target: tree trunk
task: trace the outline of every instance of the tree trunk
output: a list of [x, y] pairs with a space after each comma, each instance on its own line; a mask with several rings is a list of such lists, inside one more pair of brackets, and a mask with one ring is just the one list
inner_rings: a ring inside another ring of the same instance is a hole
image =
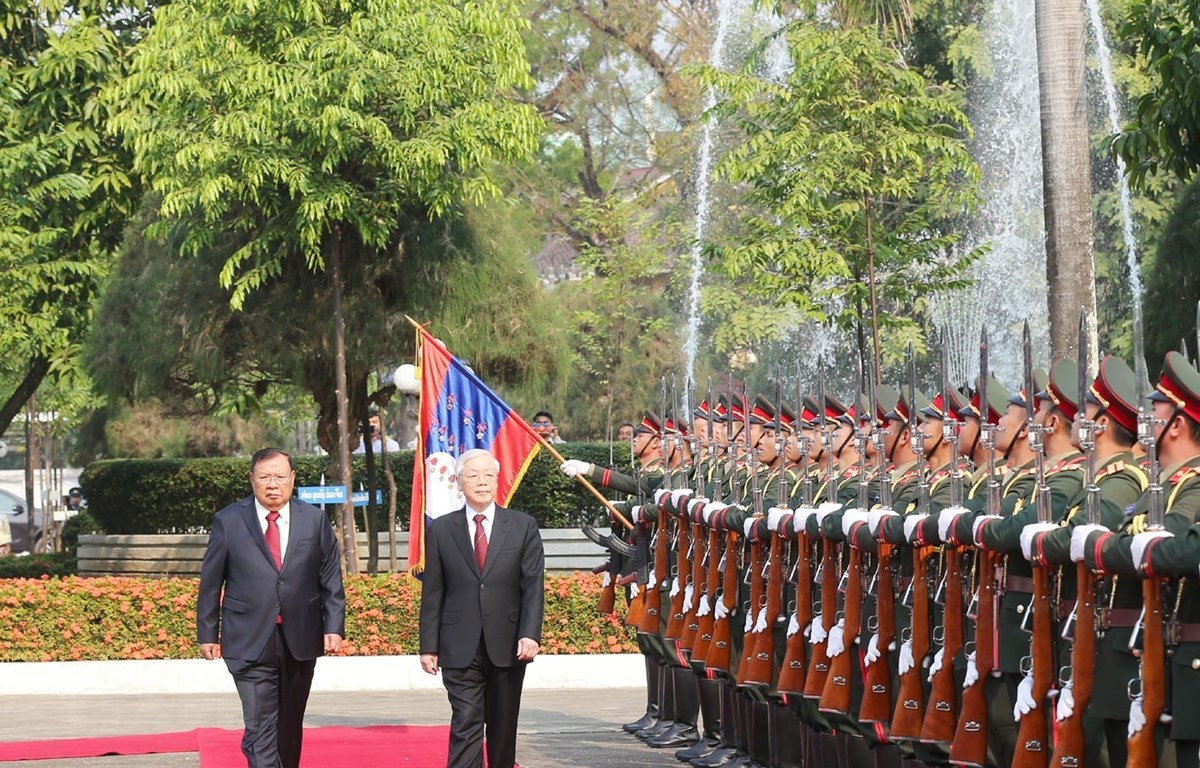
[[345, 324], [342, 305], [341, 234], [340, 228], [335, 226], [332, 233], [329, 263], [331, 272], [335, 354], [335, 368], [337, 423], [337, 456], [342, 485], [346, 488], [346, 500], [342, 505], [339, 517], [342, 541], [343, 570], [347, 573], [358, 573], [356, 538], [356, 528], [352, 498], [352, 478], [349, 442], [349, 413], [345, 343]]
[[1092, 244], [1091, 189], [1085, 78], [1085, 29], [1082, 3], [1078, 0], [1038, 0], [1036, 15], [1043, 164], [1044, 206], [1046, 236], [1049, 327], [1052, 359], [1077, 358], [1077, 318], [1081, 307], [1095, 318], [1096, 306]]
[[4, 433], [11, 426], [12, 422], [34, 395], [47, 375], [50, 367], [49, 359], [41, 355], [36, 355], [29, 360], [24, 377], [0, 408], [0, 434]]

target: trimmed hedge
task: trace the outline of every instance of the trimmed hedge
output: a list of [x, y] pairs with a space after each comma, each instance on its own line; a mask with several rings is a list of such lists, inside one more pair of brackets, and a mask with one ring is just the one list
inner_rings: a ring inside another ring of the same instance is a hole
[[[88, 502], [88, 510], [107, 534], [203, 533], [218, 510], [250, 493], [247, 458], [212, 458], [208, 459], [132, 459], [96, 461], [84, 470], [80, 482]], [[557, 461], [543, 449], [532, 463], [511, 505], [534, 516], [543, 528], [570, 527], [578, 522], [582, 513], [591, 519], [600, 511], [600, 505], [580, 484], [560, 473]], [[389, 454], [389, 462], [397, 484], [397, 517], [402, 528], [407, 527], [411, 497], [413, 450]], [[298, 486], [319, 485], [323, 475], [329, 484], [336, 474], [328, 456], [295, 457]], [[555, 448], [566, 457], [607, 465], [609, 457], [609, 443], [569, 443]], [[353, 457], [353, 488], [367, 487], [365, 456]], [[377, 515], [377, 528], [386, 529], [386, 498]], [[380, 471], [378, 485], [386, 495], [386, 481]]]
[[[75, 577], [0, 580], [0, 662], [135, 659], [181, 659], [198, 657], [195, 631], [197, 579], [158, 579], [119, 577], [87, 578]], [[418, 653], [419, 582], [407, 574], [357, 575], [346, 576], [347, 614], [346, 641], [338, 655], [402, 655]], [[599, 615], [594, 611], [601, 592], [601, 579], [591, 574], [580, 573], [562, 576], [547, 575], [542, 651], [549, 654], [636, 652], [634, 629], [623, 626], [618, 615]]]

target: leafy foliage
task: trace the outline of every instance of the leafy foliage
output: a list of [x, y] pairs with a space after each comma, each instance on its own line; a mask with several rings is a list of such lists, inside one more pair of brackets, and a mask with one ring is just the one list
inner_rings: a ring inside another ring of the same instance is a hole
[[[872, 31], [822, 29], [809, 25], [793, 25], [786, 36], [796, 69], [781, 86], [744, 73], [726, 74], [707, 67], [696, 70], [703, 80], [727, 95], [714, 114], [736, 121], [746, 138], [721, 160], [720, 171], [747, 186], [742, 233], [710, 247], [716, 266], [734, 278], [746, 278], [750, 292], [776, 312], [791, 308], [804, 316], [859, 330], [870, 324], [872, 301], [877, 298], [881, 333], [914, 333], [918, 326], [911, 309], [930, 294], [964, 285], [963, 271], [979, 253], [959, 250], [959, 236], [950, 225], [973, 206], [978, 172], [964, 145], [971, 129], [947, 88], [930, 85]], [[729, 345], [753, 337], [772, 337], [780, 327], [757, 306], [744, 306], [717, 335]], [[872, 296], [868, 278], [874, 271], [877, 297]]]
[[1155, 267], [1148, 277], [1145, 290], [1145, 333], [1147, 359], [1153, 368], [1155, 361], [1161, 361], [1169, 350], [1178, 349], [1181, 337], [1188, 345], [1195, 345], [1198, 339], [1194, 332], [1196, 317], [1192, 312], [1200, 300], [1200, 181], [1193, 181], [1178, 197], [1176, 207], [1165, 227], [1155, 258]]
[[[82, 578], [73, 577], [0, 580], [0, 661], [39, 661], [195, 658], [195, 606], [198, 581], [194, 579]], [[417, 654], [420, 583], [405, 573], [378, 576], [352, 575], [345, 578], [347, 605], [346, 641], [338, 655], [357, 656]], [[615, 616], [597, 616], [594, 611], [601, 589], [598, 576], [582, 574], [547, 575], [543, 653], [628, 653], [637, 650], [633, 629], [622, 626]]]

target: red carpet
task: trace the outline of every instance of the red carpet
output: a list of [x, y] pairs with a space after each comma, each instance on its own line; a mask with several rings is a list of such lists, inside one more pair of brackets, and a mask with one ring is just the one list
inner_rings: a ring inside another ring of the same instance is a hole
[[[357, 728], [336, 726], [305, 729], [303, 768], [339, 768], [350, 765], [356, 768], [381, 768], [393, 766], [411, 766], [415, 768], [437, 768], [445, 765], [449, 726], [420, 726], [382, 725]], [[242, 768], [246, 763], [240, 749], [242, 730], [203, 728], [191, 731], [175, 733], [0, 743], [0, 761], [84, 758], [100, 756], [192, 752], [199, 752], [201, 768]]]

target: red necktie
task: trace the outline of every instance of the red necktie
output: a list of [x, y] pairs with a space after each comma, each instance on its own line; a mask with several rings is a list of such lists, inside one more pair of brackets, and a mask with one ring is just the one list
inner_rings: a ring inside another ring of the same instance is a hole
[[486, 559], [488, 543], [484, 527], [484, 523], [486, 516], [482, 514], [477, 514], [474, 518], [476, 526], [474, 541], [475, 557], [480, 571], [482, 572]]
[[273, 558], [277, 568], [282, 568], [282, 556], [280, 538], [280, 532], [277, 521], [280, 516], [277, 511], [271, 511], [266, 516], [267, 524], [265, 535], [266, 545]]

